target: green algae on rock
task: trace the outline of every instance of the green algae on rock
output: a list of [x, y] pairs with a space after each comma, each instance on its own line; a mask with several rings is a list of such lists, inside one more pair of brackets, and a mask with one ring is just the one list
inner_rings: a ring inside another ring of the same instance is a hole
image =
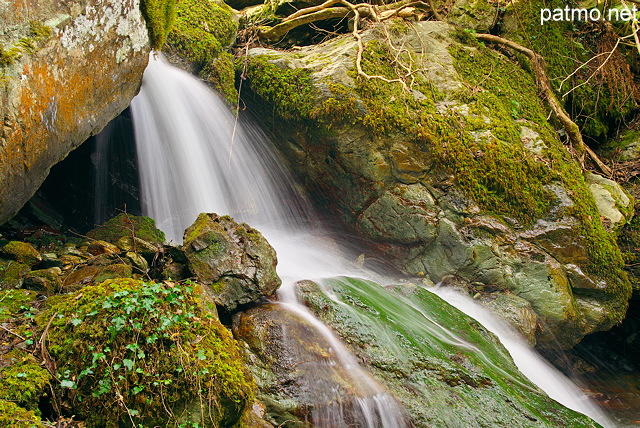
[[130, 279], [105, 280], [101, 285], [88, 286], [73, 294], [51, 298], [49, 308], [37, 317], [42, 327], [51, 322], [48, 332], [49, 351], [57, 363], [59, 383], [55, 389], [64, 392], [75, 412], [92, 425], [118, 426], [120, 422], [130, 421], [135, 425], [196, 424], [209, 427], [234, 426], [253, 401], [253, 380], [241, 362], [237, 346], [228, 331], [202, 307], [198, 294], [198, 286], [178, 283], [156, 284]]
[[146, 21], [152, 48], [158, 50], [165, 44], [167, 37], [174, 23], [176, 12], [176, 0], [141, 0], [140, 7], [143, 15]]
[[589, 418], [557, 403], [532, 384], [517, 369], [508, 353], [493, 334], [488, 332], [475, 321], [425, 289], [411, 284], [392, 286], [386, 289], [368, 280], [340, 277], [324, 280], [320, 285], [306, 281], [297, 284], [296, 293], [315, 315], [331, 327], [379, 380], [383, 382], [402, 403], [416, 426], [483, 426], [510, 427], [514, 425], [526, 427], [560, 426], [593, 427], [599, 426]]

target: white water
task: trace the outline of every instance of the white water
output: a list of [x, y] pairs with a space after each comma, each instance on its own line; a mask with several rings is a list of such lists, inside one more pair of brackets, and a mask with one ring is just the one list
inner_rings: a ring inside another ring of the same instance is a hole
[[[282, 281], [283, 305], [306, 319], [327, 339], [338, 359], [334, 362], [343, 366], [359, 392], [353, 401], [358, 408], [350, 410], [363, 419], [359, 426], [371, 428], [405, 428], [404, 413], [394, 398], [375, 382], [331, 331], [294, 299], [293, 285], [303, 279], [317, 279], [344, 273], [344, 257], [326, 250], [328, 241], [314, 223], [311, 209], [297, 193], [292, 179], [269, 150], [265, 140], [257, 128], [246, 131], [241, 123], [236, 124], [227, 106], [206, 86], [188, 73], [173, 67], [161, 58], [152, 58], [145, 73], [140, 93], [131, 104], [139, 163], [143, 213], [155, 219], [159, 227], [175, 242], [182, 242], [182, 233], [201, 212], [214, 212], [221, 215], [228, 214], [238, 221], [248, 222], [263, 233], [278, 254], [278, 273]], [[341, 406], [319, 407], [312, 410], [313, 426], [324, 427], [346, 426], [344, 410]]]
[[476, 320], [498, 337], [510, 354], [519, 370], [532, 382], [547, 393], [547, 395], [567, 407], [590, 417], [606, 428], [614, 426], [613, 422], [571, 381], [551, 365], [537, 353], [532, 351], [521, 336], [509, 326], [497, 318], [470, 298], [453, 289], [442, 287], [436, 287], [430, 290], [453, 306]]
[[[263, 233], [278, 254], [278, 273], [284, 282], [279, 294], [284, 304], [310, 321], [325, 336], [335, 349], [339, 361], [359, 384], [359, 411], [363, 416], [362, 426], [397, 428], [406, 426], [402, 411], [394, 399], [380, 387], [330, 331], [297, 302], [292, 288], [297, 281], [350, 274], [347, 261], [350, 256], [343, 254], [314, 223], [312, 210], [296, 193], [290, 177], [282, 168], [257, 129], [246, 132], [216, 95], [192, 76], [167, 64], [162, 58], [152, 58], [144, 76], [141, 92], [131, 103], [139, 162], [143, 209], [174, 242], [182, 242], [182, 231], [192, 223], [200, 212], [228, 214], [240, 221], [246, 221]], [[604, 424], [609, 423], [594, 406], [589, 404], [578, 389], [564, 387], [568, 381], [540, 382], [535, 375], [540, 373], [544, 378], [561, 379], [562, 375], [542, 366], [540, 357], [523, 342], [495, 332], [499, 336], [522, 371], [549, 395], [566, 406], [585, 413]], [[492, 321], [482, 315], [468, 313], [481, 321], [491, 331]], [[450, 303], [462, 310], [472, 312], [465, 304], [451, 299]], [[351, 276], [362, 276], [360, 270]], [[336, 426], [335, 422], [325, 427]]]

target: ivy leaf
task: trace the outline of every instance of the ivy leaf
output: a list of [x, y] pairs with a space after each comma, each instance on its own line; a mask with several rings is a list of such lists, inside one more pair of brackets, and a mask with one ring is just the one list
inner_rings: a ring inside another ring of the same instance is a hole
[[70, 380], [62, 380], [61, 383], [61, 387], [66, 388], [75, 389], [76, 387], [76, 383]]
[[134, 361], [130, 359], [123, 359], [123, 364], [128, 370], [132, 370], [132, 369], [134, 365]]

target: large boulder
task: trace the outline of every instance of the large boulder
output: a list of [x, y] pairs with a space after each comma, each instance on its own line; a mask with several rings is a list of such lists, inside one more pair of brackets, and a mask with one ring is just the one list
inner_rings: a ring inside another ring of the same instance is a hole
[[383, 31], [380, 26], [361, 32], [364, 48], [361, 64], [367, 77], [359, 76], [356, 67], [358, 43], [351, 35], [340, 36], [325, 43], [288, 52], [262, 48], [250, 49], [247, 67], [249, 102], [266, 113], [258, 117], [280, 133], [276, 140], [294, 170], [322, 202], [408, 274], [428, 276], [434, 283], [453, 274], [498, 293], [512, 293], [529, 301], [536, 314], [536, 338], [540, 346], [572, 346], [586, 334], [610, 328], [624, 317], [631, 288], [622, 268], [624, 262], [615, 241], [617, 229], [629, 219], [628, 207], [616, 227], [608, 231], [601, 221], [603, 205], [597, 205], [582, 172], [547, 121], [548, 114], [540, 100], [532, 76], [507, 57], [478, 43], [471, 33], [442, 22], [419, 22], [408, 24], [396, 21]]
[[201, 282], [210, 286], [216, 304], [231, 312], [239, 305], [253, 302], [264, 296], [272, 295], [280, 285], [281, 281], [276, 272], [277, 259], [275, 251], [261, 233], [246, 224], [238, 224], [231, 217], [204, 213], [199, 215], [195, 222], [185, 230], [182, 249], [188, 261], [189, 268]]
[[50, 168], [91, 135], [98, 133], [107, 123], [125, 109], [138, 91], [151, 47], [146, 23], [141, 13], [139, 0], [92, 0], [85, 2], [74, 1], [61, 3], [53, 0], [33, 1], [11, 0], [0, 4], [0, 87], [3, 95], [0, 99], [0, 111], [4, 120], [0, 138], [0, 224], [10, 219], [34, 193], [48, 174]]

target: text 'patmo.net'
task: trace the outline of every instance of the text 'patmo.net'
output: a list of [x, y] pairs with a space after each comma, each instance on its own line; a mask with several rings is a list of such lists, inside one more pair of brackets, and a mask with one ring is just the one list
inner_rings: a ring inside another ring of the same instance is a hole
[[631, 8], [626, 7], [622, 8], [614, 8], [603, 10], [596, 8], [586, 9], [588, 8], [570, 8], [570, 7], [550, 9], [551, 8], [544, 8], [540, 10], [540, 24], [543, 25], [547, 22], [556, 22], [563, 21], [574, 22], [599, 21], [603, 20], [610, 21], [631, 21], [637, 19], [636, 15], [638, 10], [635, 5]]

